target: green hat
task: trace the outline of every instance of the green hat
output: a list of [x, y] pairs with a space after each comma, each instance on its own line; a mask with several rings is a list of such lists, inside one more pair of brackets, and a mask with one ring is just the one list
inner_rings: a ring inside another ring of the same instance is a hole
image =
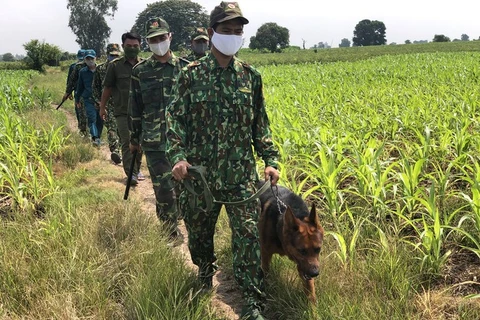
[[198, 40], [202, 39], [209, 40], [208, 32], [207, 32], [206, 28], [202, 27], [197, 27], [194, 32], [192, 36], [192, 40]]
[[121, 53], [119, 44], [113, 43], [109, 43], [107, 46], [107, 54], [114, 55], [121, 55]]
[[217, 24], [230, 20], [234, 19], [239, 18], [241, 19], [243, 24], [248, 24], [249, 22], [243, 15], [239, 6], [237, 2], [226, 2], [222, 1], [219, 5], [214, 8], [210, 15], [210, 27], [214, 27]]
[[170, 32], [170, 29], [168, 24], [164, 19], [157, 17], [153, 17], [155, 18], [150, 18], [145, 25], [146, 39], [161, 35], [166, 34]]

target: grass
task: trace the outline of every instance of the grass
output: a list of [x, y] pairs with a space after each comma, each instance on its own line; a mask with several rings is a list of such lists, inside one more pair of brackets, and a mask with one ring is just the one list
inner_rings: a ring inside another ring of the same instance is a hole
[[[256, 55], [263, 75], [266, 100], [275, 137], [282, 155], [282, 183], [301, 193], [309, 203], [315, 202], [327, 234], [321, 256], [321, 274], [316, 281], [318, 304], [310, 309], [292, 262], [285, 258], [275, 257], [267, 285], [267, 319], [478, 319], [480, 315], [479, 297], [466, 290], [467, 285], [478, 289], [478, 283], [458, 277], [453, 284], [443, 279], [452, 278], [448, 270], [455, 262], [447, 250], [465, 247], [471, 260], [465, 267], [474, 275], [478, 274], [478, 209], [478, 121], [476, 80], [478, 53], [472, 51], [478, 42], [460, 44], [392, 46], [295, 53], [298, 60], [324, 56], [320, 63], [275, 66], [271, 64], [293, 61], [291, 55]], [[15, 111], [0, 121], [7, 128], [15, 128], [20, 123], [28, 124], [22, 132], [56, 132], [63, 140], [41, 139], [32, 144], [34, 134], [22, 136], [22, 148], [12, 147], [1, 156], [29, 147], [48, 158], [52, 168], [54, 193], [42, 199], [42, 215], [38, 216], [15, 210], [0, 218], [0, 318], [12, 319], [79, 318], [110, 319], [218, 319], [211, 305], [211, 296], [200, 294], [194, 273], [166, 243], [154, 214], [142, 212], [140, 203], [119, 201], [123, 187], [112, 170], [103, 164], [94, 148], [67, 128], [65, 115], [47, 106], [60, 100], [64, 89], [66, 72], [53, 68], [45, 74], [22, 74], [32, 85], [14, 85], [5, 100], [15, 105]], [[230, 233], [226, 213], [221, 213], [217, 227], [216, 246], [219, 265], [225, 273], [231, 273]], [[327, 63], [329, 54], [352, 61]], [[65, 109], [73, 114], [73, 105], [68, 102]], [[13, 129], [5, 132], [17, 137], [18, 131]], [[21, 165], [15, 168], [22, 171], [29, 166]], [[14, 122], [14, 113], [23, 121]]]

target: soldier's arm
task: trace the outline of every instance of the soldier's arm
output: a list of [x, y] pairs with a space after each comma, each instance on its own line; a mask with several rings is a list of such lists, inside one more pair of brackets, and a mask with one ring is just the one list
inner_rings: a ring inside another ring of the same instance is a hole
[[105, 76], [102, 83], [103, 89], [100, 101], [100, 107], [101, 109], [105, 109], [108, 101], [110, 98], [112, 94], [113, 88], [115, 84], [115, 67], [114, 63], [109, 63], [107, 69]]
[[85, 88], [81, 72], [79, 72], [77, 84], [75, 98], [75, 102], [78, 103], [79, 103], [81, 97]]
[[189, 72], [187, 68], [183, 68], [180, 72], [174, 83], [172, 90], [172, 98], [166, 109], [166, 118], [167, 128], [166, 133], [167, 155], [173, 166], [180, 161], [187, 161], [187, 155], [186, 149], [187, 143], [187, 129], [189, 126], [190, 119], [189, 115], [190, 105], [190, 85]]
[[265, 106], [265, 102], [263, 94], [263, 86], [261, 76], [259, 75], [253, 79], [253, 93], [255, 113], [255, 117], [252, 126], [254, 148], [257, 153], [264, 161], [266, 167], [270, 166], [276, 168], [278, 167], [277, 160], [278, 162], [278, 152], [272, 141], [272, 134], [270, 129], [270, 125]]
[[130, 135], [130, 143], [133, 145], [140, 145], [140, 139], [142, 131], [142, 118], [144, 107], [138, 74], [138, 70], [133, 69], [131, 78], [130, 87], [129, 98], [128, 111], [128, 115], [130, 119], [129, 123]]
[[76, 89], [76, 83], [78, 79], [79, 74], [79, 70], [75, 65], [68, 79], [67, 85], [65, 93], [69, 95]]
[[97, 66], [97, 70], [94, 74], [94, 77], [92, 87], [92, 96], [95, 102], [98, 103], [101, 101], [102, 91], [102, 85], [101, 72], [100, 72], [98, 67]]

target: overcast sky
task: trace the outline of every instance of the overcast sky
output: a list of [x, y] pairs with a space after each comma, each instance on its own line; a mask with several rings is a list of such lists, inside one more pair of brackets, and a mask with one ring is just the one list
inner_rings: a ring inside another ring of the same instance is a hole
[[[478, 15], [478, 0], [405, 0], [401, 1], [369, 0], [358, 1], [350, 0], [337, 1], [303, 0], [239, 0], [239, 4], [245, 17], [251, 22], [245, 26], [244, 33], [247, 43], [261, 25], [268, 22], [274, 22], [290, 30], [290, 45], [301, 46], [304, 38], [308, 48], [321, 41], [337, 47], [343, 37], [352, 40], [354, 27], [359, 21], [366, 19], [383, 21], [386, 26], [387, 43], [395, 42], [401, 45], [406, 40], [432, 40], [435, 34], [444, 34], [452, 40], [466, 33], [471, 39], [478, 39], [480, 35], [480, 25]], [[63, 51], [76, 52], [79, 48], [68, 25], [69, 12], [66, 7], [67, 0], [0, 0], [0, 54], [8, 52], [15, 54], [24, 54], [23, 44], [35, 38], [59, 46]], [[142, 0], [118, 0], [118, 9], [113, 20], [106, 19], [112, 31], [110, 42], [120, 42], [121, 35], [132, 27], [138, 14], [145, 9], [147, 4], [156, 1]], [[204, 7], [208, 13], [221, 1], [217, 0], [199, 0], [195, 1]]]

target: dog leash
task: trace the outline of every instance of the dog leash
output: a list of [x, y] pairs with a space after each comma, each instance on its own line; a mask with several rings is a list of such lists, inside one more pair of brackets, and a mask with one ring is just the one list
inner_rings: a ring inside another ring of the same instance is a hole
[[[191, 179], [187, 179], [183, 180], [183, 183], [188, 192], [189, 192], [194, 196], [190, 198], [190, 205], [191, 209], [199, 209], [206, 212], [211, 210], [214, 204], [234, 205], [235, 206], [246, 204], [255, 200], [259, 198], [271, 185], [270, 180], [267, 180], [261, 188], [255, 193], [251, 196], [243, 200], [230, 202], [226, 202], [215, 200], [206, 180], [206, 166], [191, 166], [186, 169], [191, 177], [200, 182], [201, 192], [196, 191]], [[197, 207], [197, 198], [203, 194], [206, 204], [206, 209]]]
[[277, 206], [280, 214], [283, 214], [284, 212], [281, 208], [282, 206], [285, 210], [286, 212], [287, 206], [280, 198], [279, 195], [278, 187], [276, 184], [275, 186], [271, 185], [271, 190], [276, 200]]

